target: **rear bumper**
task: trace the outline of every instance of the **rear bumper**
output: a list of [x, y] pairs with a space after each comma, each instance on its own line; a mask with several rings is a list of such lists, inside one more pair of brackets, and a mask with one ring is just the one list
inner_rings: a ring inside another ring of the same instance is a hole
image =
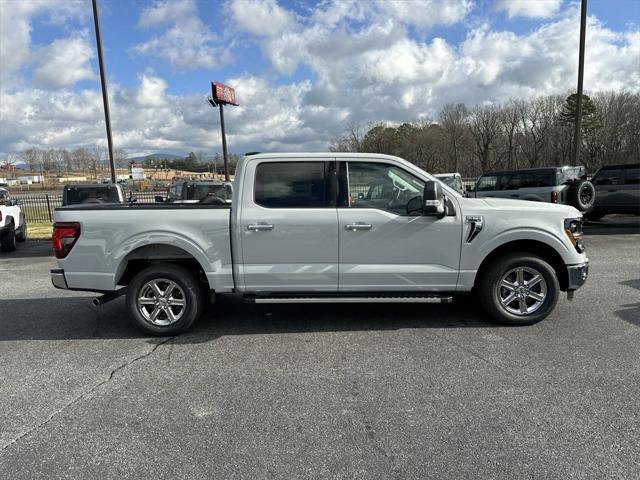
[[588, 277], [589, 269], [589, 262], [587, 261], [582, 264], [567, 266], [568, 274], [568, 286], [567, 290], [571, 291], [580, 288], [586, 281]]
[[53, 269], [50, 271], [51, 279], [52, 283], [55, 288], [62, 289], [69, 289], [64, 274], [64, 270], [60, 269]]

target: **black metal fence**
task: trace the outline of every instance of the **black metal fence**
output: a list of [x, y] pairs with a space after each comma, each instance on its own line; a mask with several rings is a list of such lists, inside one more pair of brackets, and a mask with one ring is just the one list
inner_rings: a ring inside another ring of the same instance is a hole
[[[13, 195], [13, 198], [21, 201], [26, 220], [28, 222], [52, 222], [54, 210], [62, 204], [63, 194], [28, 194], [24, 195]], [[153, 203], [155, 200], [155, 196], [167, 196], [167, 191], [160, 191], [156, 192], [132, 192], [138, 203]]]

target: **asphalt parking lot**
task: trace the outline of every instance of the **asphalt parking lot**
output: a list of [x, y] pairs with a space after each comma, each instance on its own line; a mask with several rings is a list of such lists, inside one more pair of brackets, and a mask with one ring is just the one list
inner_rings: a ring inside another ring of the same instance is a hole
[[0, 258], [0, 478], [23, 478], [285, 478], [640, 478], [640, 222], [637, 217], [600, 222], [584, 228], [592, 272], [588, 282], [571, 303], [563, 296], [554, 313], [539, 325], [517, 328], [494, 325], [469, 298], [447, 305], [246, 305], [233, 298], [217, 303], [189, 334], [167, 340], [144, 337], [129, 325], [122, 298], [98, 309], [91, 306], [91, 294], [57, 291], [50, 284], [48, 272], [54, 265], [47, 243], [31, 242]]

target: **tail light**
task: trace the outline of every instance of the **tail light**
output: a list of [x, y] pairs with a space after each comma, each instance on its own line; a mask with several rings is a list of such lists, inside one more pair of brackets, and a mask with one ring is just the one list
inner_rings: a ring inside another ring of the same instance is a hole
[[558, 203], [558, 192], [556, 191], [552, 191], [551, 194], [551, 203]]
[[80, 235], [80, 223], [76, 222], [55, 222], [53, 228], [53, 236], [52, 234], [53, 247], [56, 258], [65, 258], [74, 246]]

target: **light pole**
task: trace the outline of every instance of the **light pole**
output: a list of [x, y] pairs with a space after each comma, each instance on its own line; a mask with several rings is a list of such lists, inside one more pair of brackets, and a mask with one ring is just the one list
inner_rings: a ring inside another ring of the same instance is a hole
[[116, 181], [116, 177], [114, 159], [112, 138], [110, 118], [109, 106], [106, 80], [102, 49], [101, 37], [99, 23], [99, 15], [98, 11], [97, 0], [92, 0], [93, 11], [97, 48], [100, 74], [104, 109], [106, 128], [109, 155], [109, 159], [111, 174], [111, 180], [114, 184]]
[[572, 161], [573, 165], [578, 165], [580, 155], [581, 133], [582, 106], [583, 88], [584, 62], [585, 49], [586, 29], [587, 5], [587, 0], [581, 0], [581, 14], [580, 33], [579, 56], [578, 74], [577, 97], [576, 115], [574, 133], [572, 157]]

